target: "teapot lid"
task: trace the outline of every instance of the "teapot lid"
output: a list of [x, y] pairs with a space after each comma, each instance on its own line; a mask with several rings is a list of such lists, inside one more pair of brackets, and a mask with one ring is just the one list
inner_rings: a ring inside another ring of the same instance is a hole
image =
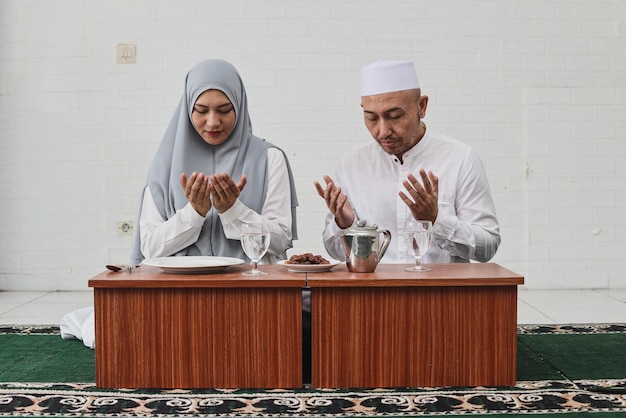
[[356, 224], [349, 228], [350, 233], [351, 232], [363, 232], [376, 231], [379, 227], [375, 224], [371, 225], [367, 225], [367, 221], [362, 219], [357, 219]]

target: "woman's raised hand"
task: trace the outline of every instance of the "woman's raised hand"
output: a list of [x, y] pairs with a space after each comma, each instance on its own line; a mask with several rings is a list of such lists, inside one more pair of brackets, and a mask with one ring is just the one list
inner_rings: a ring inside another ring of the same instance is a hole
[[184, 173], [180, 176], [180, 183], [184, 190], [186, 197], [193, 207], [204, 218], [212, 206], [210, 197], [211, 193], [211, 185], [209, 182], [209, 178], [205, 174], [193, 172], [189, 177]]
[[227, 173], [217, 173], [210, 177], [211, 185], [211, 193], [213, 197], [213, 203], [216, 209], [220, 213], [222, 213], [229, 209], [236, 201], [248, 180], [244, 174], [237, 184], [233, 180]]

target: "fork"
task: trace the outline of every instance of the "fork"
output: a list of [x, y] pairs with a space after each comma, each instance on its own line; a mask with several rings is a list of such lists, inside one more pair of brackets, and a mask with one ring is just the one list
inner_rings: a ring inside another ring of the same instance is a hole
[[133, 273], [135, 270], [136, 266], [132, 265], [106, 265], [106, 268], [111, 271], [115, 272], [119, 272], [124, 271], [128, 273]]

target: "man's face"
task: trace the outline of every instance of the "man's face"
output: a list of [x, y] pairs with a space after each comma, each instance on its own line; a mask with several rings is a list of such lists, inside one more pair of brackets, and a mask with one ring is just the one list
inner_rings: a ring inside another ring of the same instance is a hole
[[365, 125], [372, 136], [386, 152], [401, 157], [405, 152], [413, 147], [420, 140], [424, 133], [420, 120], [425, 116], [428, 100], [428, 96], [421, 96], [420, 90], [408, 90], [404, 91], [362, 97], [361, 105], [363, 109]]

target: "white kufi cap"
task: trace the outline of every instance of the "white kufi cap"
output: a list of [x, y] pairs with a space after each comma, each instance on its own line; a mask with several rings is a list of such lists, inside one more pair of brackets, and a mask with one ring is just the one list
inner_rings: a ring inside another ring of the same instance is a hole
[[417, 78], [415, 67], [413, 62], [386, 60], [380, 60], [361, 68], [361, 96], [368, 96], [407, 90], [418, 89], [420, 88], [419, 82]]

